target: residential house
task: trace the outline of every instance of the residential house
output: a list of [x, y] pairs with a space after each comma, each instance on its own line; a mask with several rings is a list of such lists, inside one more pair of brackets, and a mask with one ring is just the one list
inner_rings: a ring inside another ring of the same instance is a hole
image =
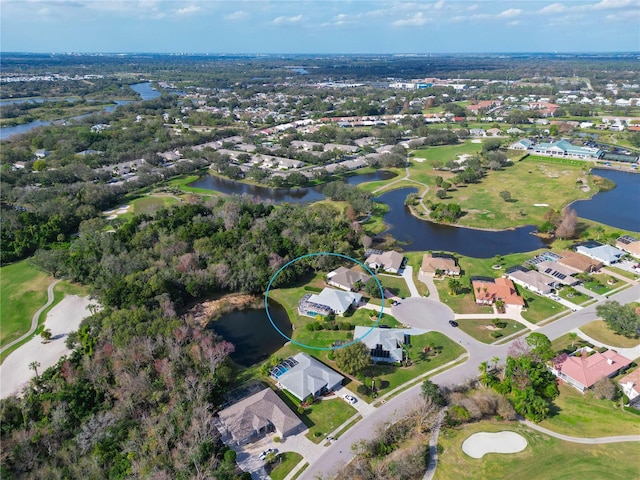
[[348, 145], [334, 144], [329, 143], [324, 146], [325, 151], [332, 151], [336, 150], [343, 153], [347, 153], [351, 154], [356, 153], [359, 149], [360, 147], [352, 145]]
[[397, 273], [405, 266], [406, 259], [403, 255], [395, 251], [386, 251], [382, 253], [369, 255], [365, 261], [366, 265], [375, 270], [382, 269], [387, 272], [393, 273]]
[[632, 361], [612, 350], [608, 350], [602, 353], [595, 351], [587, 346], [570, 355], [564, 354], [555, 358], [550, 369], [553, 374], [583, 393], [601, 379], [607, 377], [613, 377], [622, 369], [630, 365]]
[[469, 132], [470, 136], [477, 137], [482, 137], [486, 136], [486, 133], [484, 129], [478, 128], [473, 128], [469, 130]]
[[499, 128], [491, 128], [486, 131], [486, 132], [488, 136], [499, 136], [503, 133], [502, 132]]
[[576, 275], [576, 271], [570, 268], [550, 260], [545, 260], [535, 264], [535, 267], [539, 272], [550, 277], [553, 277], [556, 281], [566, 285], [574, 286], [580, 281], [573, 276]]
[[625, 255], [624, 251], [612, 246], [608, 245], [597, 244], [597, 242], [590, 242], [589, 244], [576, 246], [576, 251], [605, 265], [610, 266], [611, 264], [619, 262], [621, 258]]
[[319, 361], [312, 357], [304, 353], [298, 353], [270, 371], [271, 376], [278, 382], [278, 386], [288, 391], [301, 401], [305, 400], [308, 396], [319, 397], [340, 388], [344, 377]]
[[365, 274], [345, 267], [341, 267], [327, 274], [327, 282], [328, 284], [347, 291], [356, 291], [365, 286], [371, 278], [371, 276]]
[[39, 149], [34, 152], [34, 156], [39, 159], [41, 159], [45, 158], [51, 154], [51, 151], [44, 149]]
[[292, 140], [290, 146], [296, 149], [301, 149], [307, 151], [321, 151], [324, 149], [324, 145], [322, 143], [307, 141]]
[[306, 428], [302, 422], [269, 387], [244, 399], [218, 412], [218, 417], [224, 429], [228, 431], [236, 444], [241, 445], [259, 440], [269, 433], [274, 432], [283, 439], [289, 436], [302, 431]]
[[456, 276], [460, 275], [461, 271], [460, 267], [456, 265], [456, 261], [454, 257], [450, 255], [437, 253], [435, 254], [428, 253], [423, 255], [423, 258], [419, 274], [435, 276], [439, 272], [445, 275]]
[[634, 237], [626, 235], [618, 238], [615, 245], [618, 248], [626, 252], [632, 256], [636, 258], [640, 258], [640, 241]]
[[319, 315], [324, 316], [331, 314], [342, 315], [350, 308], [357, 307], [362, 298], [362, 295], [348, 291], [348, 292], [329, 288], [325, 288], [318, 294], [305, 294], [298, 304], [298, 310], [301, 315], [314, 317]]
[[501, 277], [494, 279], [473, 279], [472, 282], [473, 291], [477, 304], [492, 305], [498, 300], [504, 301], [505, 306], [512, 306], [520, 309], [524, 307], [524, 300], [518, 294], [511, 279]]
[[578, 273], [586, 272], [587, 273], [591, 273], [597, 271], [602, 267], [602, 263], [594, 260], [582, 254], [568, 250], [565, 250], [560, 253], [561, 257], [556, 261], [561, 265], [568, 267]]
[[629, 399], [630, 403], [634, 403], [640, 399], [640, 368], [636, 368], [633, 372], [619, 379], [618, 383], [619, 383], [621, 387], [623, 392]]
[[354, 339], [358, 339], [369, 348], [372, 361], [376, 363], [380, 362], [385, 363], [391, 363], [402, 362], [404, 357], [403, 346], [410, 344], [410, 337], [405, 329], [375, 328], [364, 326], [356, 326], [354, 332]]
[[509, 149], [522, 150], [526, 151], [527, 150], [533, 147], [534, 143], [531, 141], [527, 139], [522, 139], [518, 141], [509, 145], [508, 147]]
[[558, 286], [559, 282], [548, 276], [540, 273], [538, 271], [530, 270], [520, 267], [515, 267], [506, 272], [509, 279], [529, 290], [542, 295], [546, 295], [550, 293]]

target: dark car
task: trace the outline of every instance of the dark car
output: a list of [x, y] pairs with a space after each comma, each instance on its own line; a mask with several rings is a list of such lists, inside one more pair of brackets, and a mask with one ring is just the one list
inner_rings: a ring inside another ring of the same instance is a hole
[[458, 323], [456, 321], [452, 320], [450, 320], [449, 323], [452, 327], [457, 327], [458, 325]]

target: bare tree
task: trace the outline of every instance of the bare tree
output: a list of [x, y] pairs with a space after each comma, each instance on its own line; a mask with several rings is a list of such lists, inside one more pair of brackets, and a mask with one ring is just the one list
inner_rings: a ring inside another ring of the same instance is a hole
[[562, 209], [560, 222], [556, 230], [556, 237], [564, 239], [573, 238], [576, 232], [577, 218], [577, 214], [575, 210], [568, 207]]

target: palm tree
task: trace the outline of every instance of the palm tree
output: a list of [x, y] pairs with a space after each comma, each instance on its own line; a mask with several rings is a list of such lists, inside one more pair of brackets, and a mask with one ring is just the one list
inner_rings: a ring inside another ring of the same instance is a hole
[[499, 357], [497, 356], [493, 356], [491, 360], [494, 364], [494, 368], [498, 368], [497, 367], [499, 361]]
[[41, 366], [41, 363], [37, 361], [33, 361], [29, 364], [29, 368], [35, 372], [36, 376], [37, 379], [39, 375], [38, 374], [37, 368]]
[[575, 332], [569, 332], [568, 337], [571, 341], [571, 348], [573, 348], [576, 340], [577, 340], [578, 336], [579, 335]]
[[484, 386], [488, 386], [489, 382], [488, 377], [488, 362], [486, 361], [482, 361], [484, 362], [481, 362], [478, 368], [481, 373], [480, 377], [480, 381]]

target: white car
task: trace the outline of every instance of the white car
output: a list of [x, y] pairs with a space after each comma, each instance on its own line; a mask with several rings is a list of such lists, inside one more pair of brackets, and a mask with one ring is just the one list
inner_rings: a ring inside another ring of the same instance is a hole
[[343, 397], [345, 400], [346, 401], [351, 404], [355, 404], [357, 401], [358, 400], [354, 397], [348, 394], [344, 394]]
[[259, 459], [261, 460], [265, 460], [268, 454], [277, 452], [277, 449], [270, 448], [264, 451], [259, 455]]

